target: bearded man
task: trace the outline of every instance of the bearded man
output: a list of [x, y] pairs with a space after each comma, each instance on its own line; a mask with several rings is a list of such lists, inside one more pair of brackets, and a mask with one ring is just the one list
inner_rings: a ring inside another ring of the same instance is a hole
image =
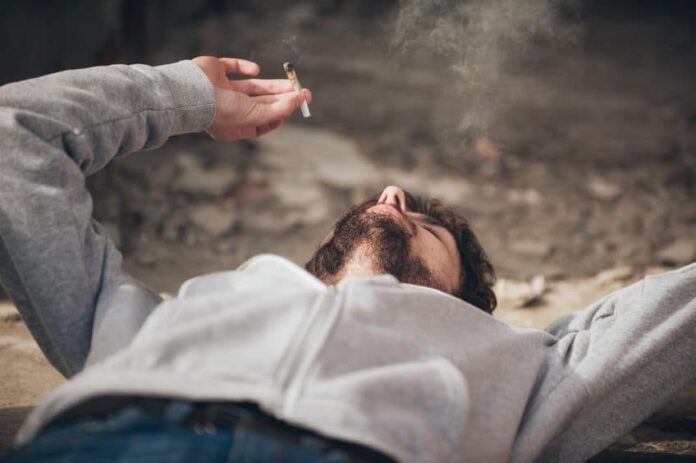
[[258, 65], [239, 59], [202, 57], [165, 66], [121, 65], [64, 72], [0, 87], [0, 278], [39, 345], [53, 365], [70, 380], [35, 409], [24, 424], [7, 462], [225, 461], [334, 462], [377, 461], [426, 462], [583, 461], [637, 425], [696, 376], [696, 265], [649, 278], [605, 297], [583, 311], [562, 318], [543, 331], [513, 327], [492, 318], [494, 271], [466, 221], [436, 201], [415, 198], [397, 187], [387, 187], [382, 194], [346, 213], [303, 269], [279, 256], [259, 255], [237, 269], [187, 280], [174, 299], [165, 301], [121, 270], [121, 255], [92, 216], [92, 204], [83, 179], [116, 157], [159, 146], [172, 135], [206, 130], [214, 139], [233, 140], [258, 136], [276, 128], [312, 94], [294, 92], [288, 80], [228, 79], [227, 74], [258, 75]]

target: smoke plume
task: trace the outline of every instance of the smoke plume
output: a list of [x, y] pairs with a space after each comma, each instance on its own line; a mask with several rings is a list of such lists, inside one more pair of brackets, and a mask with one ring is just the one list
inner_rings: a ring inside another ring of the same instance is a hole
[[459, 81], [464, 114], [460, 128], [483, 133], [504, 107], [506, 98], [505, 75], [519, 61], [536, 53], [541, 43], [548, 44], [570, 43], [579, 30], [566, 19], [573, 10], [574, 0], [402, 0], [394, 27], [394, 43], [405, 53], [419, 50], [437, 53], [448, 58], [460, 77]]

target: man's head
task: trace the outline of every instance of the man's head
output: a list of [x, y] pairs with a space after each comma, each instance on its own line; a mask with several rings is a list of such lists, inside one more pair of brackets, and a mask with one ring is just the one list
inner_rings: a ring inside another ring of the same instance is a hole
[[482, 248], [466, 221], [437, 201], [417, 198], [397, 187], [391, 186], [384, 189], [378, 199], [373, 199], [353, 208], [340, 219], [306, 265], [307, 270], [328, 284], [335, 284], [350, 276], [365, 276], [389, 273], [402, 282], [432, 287], [451, 294], [472, 304], [489, 313], [493, 311], [497, 303], [492, 287], [495, 280], [495, 273]]

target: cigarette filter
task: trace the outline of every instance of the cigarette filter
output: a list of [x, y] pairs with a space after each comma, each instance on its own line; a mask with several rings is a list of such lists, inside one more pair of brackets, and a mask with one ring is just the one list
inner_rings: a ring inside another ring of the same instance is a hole
[[[288, 79], [290, 80], [292, 84], [294, 89], [299, 92], [302, 91], [302, 88], [297, 75], [294, 65], [290, 62], [284, 62], [283, 67]], [[306, 101], [304, 101], [301, 106], [301, 111], [304, 118], [309, 118], [311, 115]]]

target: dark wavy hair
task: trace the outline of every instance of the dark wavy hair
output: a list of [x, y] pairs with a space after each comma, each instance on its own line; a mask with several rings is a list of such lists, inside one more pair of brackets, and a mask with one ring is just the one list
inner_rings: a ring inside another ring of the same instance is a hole
[[[497, 299], [493, 289], [496, 280], [495, 271], [486, 254], [468, 223], [464, 218], [445, 206], [439, 200], [416, 197], [406, 191], [406, 206], [409, 211], [426, 215], [449, 231], [455, 239], [459, 252], [461, 264], [460, 274], [461, 278], [459, 287], [452, 295], [467, 302], [488, 313], [492, 313], [497, 305]], [[316, 253], [305, 266], [308, 271], [323, 281], [327, 281], [340, 270], [342, 263], [331, 263], [321, 259], [316, 259]], [[357, 207], [366, 208], [376, 204], [376, 199], [372, 199]]]

